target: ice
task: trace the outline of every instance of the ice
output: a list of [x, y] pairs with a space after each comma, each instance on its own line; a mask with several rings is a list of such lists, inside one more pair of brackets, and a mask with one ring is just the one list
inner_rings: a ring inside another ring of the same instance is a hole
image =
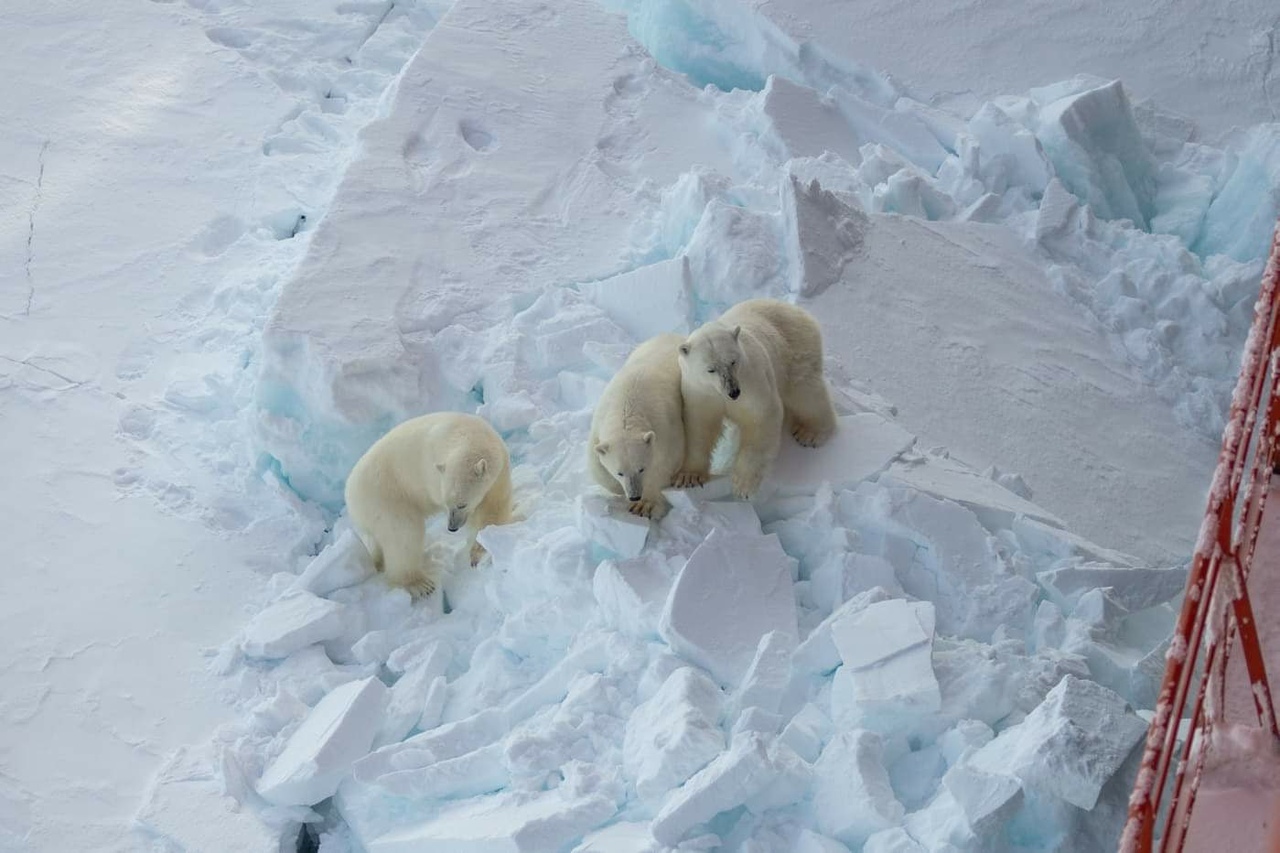
[[593, 592], [602, 614], [609, 624], [633, 636], [656, 636], [658, 622], [672, 582], [672, 577], [666, 559], [655, 551], [649, 551], [631, 559], [618, 561], [606, 560], [597, 565], [593, 579]]
[[893, 565], [882, 557], [848, 551], [838, 554], [833, 554], [810, 572], [810, 593], [815, 604], [824, 612], [830, 612], [859, 593], [877, 587], [896, 593], [902, 592]]
[[878, 602], [889, 600], [891, 596], [888, 591], [880, 587], [874, 587], [853, 597], [820, 623], [798, 647], [793, 658], [794, 664], [801, 669], [813, 674], [826, 674], [840, 666], [842, 661], [834, 639], [834, 627], [836, 623]]
[[909, 602], [898, 598], [873, 604], [858, 612], [846, 615], [833, 623], [831, 630], [833, 640], [844, 664], [853, 671], [877, 665], [896, 655], [932, 641], [936, 612], [930, 602]]
[[337, 687], [317, 704], [287, 742], [283, 750], [266, 769], [257, 785], [257, 790], [267, 801], [280, 805], [311, 805], [333, 795], [355, 761], [367, 754], [380, 727], [387, 700], [386, 687], [374, 677]]
[[742, 681], [760, 638], [772, 630], [793, 638], [798, 636], [790, 560], [774, 535], [727, 534], [716, 528], [693, 552], [673, 584], [659, 624], [659, 633], [672, 649], [690, 661], [706, 668], [721, 684], [735, 686]]
[[764, 89], [763, 111], [770, 120], [788, 157], [818, 157], [829, 151], [854, 165], [860, 161], [859, 143], [833, 101], [808, 87], [799, 85], [779, 76], [770, 76]]
[[299, 591], [287, 595], [260, 612], [244, 629], [242, 646], [246, 655], [257, 658], [283, 658], [307, 646], [336, 638], [343, 632], [346, 608], [341, 604], [318, 597], [306, 591]]
[[367, 551], [358, 536], [351, 528], [347, 528], [327, 547], [316, 556], [293, 584], [294, 588], [320, 596], [324, 596], [338, 589], [353, 586], [360, 583], [372, 575], [374, 571]]
[[689, 667], [682, 667], [671, 674], [655, 695], [637, 707], [628, 720], [623, 747], [623, 767], [634, 783], [638, 794], [646, 800], [656, 800], [700, 770], [725, 749], [725, 737], [718, 724], [720, 713], [721, 693], [718, 687], [700, 672]]
[[790, 684], [792, 672], [791, 659], [796, 647], [796, 639], [794, 635], [778, 631], [771, 631], [761, 637], [755, 654], [738, 689], [732, 697], [733, 706], [741, 711], [753, 708], [772, 714], [778, 714]]
[[838, 733], [827, 745], [814, 767], [813, 811], [818, 830], [856, 849], [872, 834], [899, 824], [905, 811], [894, 795], [883, 761], [883, 746], [879, 735], [864, 729]]
[[1082, 809], [1092, 809], [1105, 783], [1121, 765], [1146, 732], [1146, 726], [1117, 694], [1095, 683], [1067, 675], [1022, 722], [1002, 732], [995, 740], [979, 749], [960, 765], [992, 775], [1014, 775], [1029, 789], [1054, 795]]
[[421, 658], [414, 660], [390, 689], [384, 722], [374, 744], [378, 747], [401, 741], [426, 718], [429, 722], [429, 700], [436, 681], [444, 676], [449, 660], [448, 652], [437, 642], [430, 646]]
[[925, 853], [926, 849], [914, 839], [901, 826], [879, 831], [869, 836], [862, 848], [862, 853]]
[[578, 503], [578, 527], [586, 538], [607, 550], [624, 558], [636, 557], [642, 552], [650, 531], [649, 519], [629, 513], [621, 503], [593, 494], [580, 497]]
[[943, 778], [942, 783], [962, 810], [970, 828], [978, 835], [986, 835], [1013, 815], [1023, 801], [1023, 791], [1018, 779], [1004, 773], [985, 772], [967, 763], [961, 763], [948, 771]]
[[374, 838], [364, 846], [370, 853], [540, 853], [561, 848], [608, 819], [616, 809], [616, 805], [601, 795], [576, 797], [556, 790], [529, 796], [503, 794], [459, 803], [444, 810], [439, 815], [420, 824], [392, 831]]
[[809, 702], [788, 721], [779, 738], [780, 742], [785, 744], [806, 761], [812, 763], [816, 761], [832, 731], [831, 720], [815, 705]]
[[823, 189], [816, 179], [803, 187], [793, 174], [783, 189], [782, 204], [790, 255], [800, 261], [792, 270], [791, 292], [802, 297], [814, 296], [839, 280], [848, 261], [861, 249], [868, 222], [866, 215], [859, 209], [849, 206], [832, 193]]
[[927, 456], [894, 462], [885, 473], [884, 481], [909, 486], [939, 498], [955, 501], [971, 509], [989, 524], [1010, 527], [1017, 516], [1024, 516], [1061, 528], [1067, 526], [1053, 514], [1022, 498], [993, 481], [949, 459], [935, 456]]
[[730, 476], [712, 476], [704, 485], [686, 488], [671, 488], [663, 490], [663, 494], [675, 509], [691, 510], [706, 502], [721, 501], [732, 497], [732, 480]]
[[670, 794], [650, 826], [655, 839], [669, 846], [675, 846], [692, 830], [723, 812], [738, 807], [765, 790], [776, 781], [778, 769], [770, 756], [766, 740], [758, 733], [748, 732], [735, 737], [727, 749], [678, 789]]
[[797, 835], [792, 853], [848, 853], [848, 848], [839, 842], [807, 829], [801, 829]]
[[659, 334], [670, 332], [686, 333], [691, 330], [693, 321], [692, 286], [688, 257], [682, 257], [658, 262], [602, 281], [579, 285], [579, 290], [608, 314], [610, 318], [639, 342]]
[[581, 844], [573, 848], [571, 853], [662, 853], [649, 830], [648, 822], [619, 822], [584, 836]]
[[1222, 254], [1240, 261], [1250, 260], [1264, 256], [1280, 212], [1280, 132], [1273, 123], [1234, 132], [1229, 149], [1235, 164], [1225, 184], [1214, 197], [1205, 214], [1203, 229], [1193, 248], [1201, 255]]
[[1056, 603], [1068, 612], [1073, 611], [1085, 594], [1094, 589], [1105, 588], [1111, 601], [1129, 612], [1143, 610], [1174, 598], [1183, 592], [1188, 571], [1184, 568], [1163, 569], [1118, 567], [1105, 564], [1081, 563], [1040, 573], [1036, 578]]
[[791, 441], [783, 442], [771, 479], [778, 497], [815, 494], [822, 483], [829, 483], [833, 490], [838, 491], [855, 486], [860, 481], [874, 477], [887, 469], [898, 455], [911, 448], [916, 438], [891, 421], [872, 413], [840, 416], [837, 431], [827, 444], [817, 449], [805, 448]]

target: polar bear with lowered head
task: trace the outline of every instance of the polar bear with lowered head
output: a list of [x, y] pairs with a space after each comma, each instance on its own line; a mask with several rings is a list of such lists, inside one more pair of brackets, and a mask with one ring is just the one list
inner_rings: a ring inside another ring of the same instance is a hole
[[732, 470], [732, 491], [742, 499], [755, 494], [777, 455], [784, 427], [802, 446], [816, 447], [826, 443], [836, 430], [837, 418], [823, 372], [822, 340], [819, 325], [806, 310], [778, 300], [756, 299], [736, 304], [719, 318], [696, 329], [679, 347], [686, 428], [686, 457], [675, 483], [680, 486], [702, 485], [709, 477], [711, 456], [726, 417], [739, 428], [739, 444]]
[[672, 485], [685, 456], [685, 432], [680, 367], [677, 354], [684, 337], [677, 334], [661, 334], [643, 343], [634, 350], [606, 387], [594, 411], [588, 448], [588, 467], [598, 483], [615, 494], [621, 494], [630, 501], [629, 511], [638, 515], [661, 519], [670, 508], [661, 491]]
[[471, 414], [444, 412], [417, 417], [401, 423], [373, 444], [355, 465], [344, 488], [349, 517], [377, 566], [390, 584], [409, 590], [415, 596], [427, 596], [437, 588], [438, 576], [426, 557], [424, 546], [426, 518], [447, 511], [447, 528], [451, 533], [467, 526], [473, 566], [482, 558], [485, 549], [475, 542], [475, 534], [486, 525], [508, 523], [512, 516], [512, 494], [509, 454], [501, 437], [484, 419]]

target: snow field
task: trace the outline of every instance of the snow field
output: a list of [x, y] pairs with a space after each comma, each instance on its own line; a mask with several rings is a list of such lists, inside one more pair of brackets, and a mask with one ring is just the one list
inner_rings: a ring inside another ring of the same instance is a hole
[[[1014, 476], [917, 449], [916, 431], [890, 418], [901, 399], [870, 380], [879, 364], [850, 358], [841, 311], [825, 311], [842, 430], [821, 452], [787, 447], [764, 493], [751, 504], [723, 500], [720, 483], [677, 496], [661, 525], [634, 518], [588, 487], [581, 456], [594, 398], [633, 344], [654, 331], [690, 328], [744, 297], [768, 295], [835, 307], [874, 261], [889, 280], [925, 238], [948, 243], [965, 260], [964, 286], [1024, 263], [1056, 287], [1036, 303], [1088, 312], [1107, 339], [1076, 349], [1106, 372], [1138, 371], [1185, 425], [1213, 435], [1219, 424], [1277, 191], [1275, 128], [1263, 125], [1211, 149], [1156, 109], [1134, 109], [1119, 83], [1083, 77], [983, 105], [966, 119], [917, 102], [883, 76], [816, 50], [734, 3], [635, 3], [623, 18], [585, 0], [557, 6], [458, 0], [396, 80], [264, 329], [255, 387], [210, 378], [170, 388], [170, 403], [232, 429], [251, 416], [263, 470], [333, 515], [349, 464], [390, 423], [427, 409], [477, 410], [511, 446], [523, 521], [481, 534], [492, 559], [472, 573], [442, 534], [438, 557], [455, 566], [441, 593], [418, 605], [371, 576], [360, 546], [339, 517], [314, 560], [291, 554], [270, 581], [262, 610], [216, 658], [241, 717], [213, 738], [220, 783], [287, 842], [301, 821], [318, 825], [324, 850], [1094, 850], [1117, 834], [1142, 723], [1131, 709], [1151, 704], [1183, 571], [1115, 552], [1072, 533]], [[253, 305], [271, 304], [275, 283], [261, 280]], [[1161, 447], [1191, 446], [1179, 434], [1161, 432]]]

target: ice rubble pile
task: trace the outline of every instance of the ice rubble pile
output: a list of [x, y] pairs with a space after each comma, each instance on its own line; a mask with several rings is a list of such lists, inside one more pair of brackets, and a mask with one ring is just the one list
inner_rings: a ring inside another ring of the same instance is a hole
[[536, 501], [527, 520], [481, 533], [493, 562], [476, 571], [459, 567], [445, 586], [449, 613], [437, 598], [419, 608], [372, 576], [359, 540], [341, 524], [318, 557], [274, 578], [275, 597], [223, 653], [221, 664], [238, 679], [246, 719], [219, 734], [223, 767], [278, 826], [318, 820], [327, 850], [411, 851], [904, 850], [1086, 849], [1117, 832], [1144, 725], [1132, 708], [1150, 706], [1183, 570], [1146, 568], [1073, 536], [1029, 500], [939, 454], [916, 452], [914, 438], [882, 415], [864, 411], [842, 416], [838, 440], [816, 452], [789, 445], [763, 497], [750, 504], [726, 499], [722, 478], [689, 493], [672, 491], [673, 511], [659, 524], [630, 516], [596, 494]]

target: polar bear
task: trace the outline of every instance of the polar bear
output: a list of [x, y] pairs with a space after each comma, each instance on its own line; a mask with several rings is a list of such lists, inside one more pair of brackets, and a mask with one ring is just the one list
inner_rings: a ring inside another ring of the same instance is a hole
[[711, 455], [727, 416], [739, 429], [739, 446], [732, 470], [732, 489], [739, 498], [749, 498], [758, 488], [777, 455], [784, 426], [799, 444], [812, 448], [824, 444], [836, 430], [837, 418], [823, 373], [822, 337], [818, 324], [806, 310], [778, 300], [756, 299], [736, 304], [716, 320], [699, 327], [678, 347], [686, 426], [686, 458], [675, 484], [681, 486], [701, 485], [709, 476]]
[[452, 533], [467, 525], [473, 566], [482, 558], [485, 549], [475, 542], [475, 534], [484, 526], [509, 523], [513, 511], [509, 455], [502, 438], [484, 419], [467, 413], [443, 412], [417, 417], [401, 423], [375, 442], [355, 465], [344, 487], [349, 517], [375, 562], [390, 584], [408, 589], [415, 596], [430, 595], [439, 580], [424, 551], [426, 518], [447, 510], [447, 528]]
[[661, 519], [670, 507], [660, 492], [671, 485], [684, 460], [685, 450], [685, 432], [680, 367], [676, 353], [684, 338], [677, 334], [660, 334], [638, 346], [606, 387], [595, 409], [588, 446], [588, 465], [594, 478], [607, 489], [628, 499], [630, 513]]

